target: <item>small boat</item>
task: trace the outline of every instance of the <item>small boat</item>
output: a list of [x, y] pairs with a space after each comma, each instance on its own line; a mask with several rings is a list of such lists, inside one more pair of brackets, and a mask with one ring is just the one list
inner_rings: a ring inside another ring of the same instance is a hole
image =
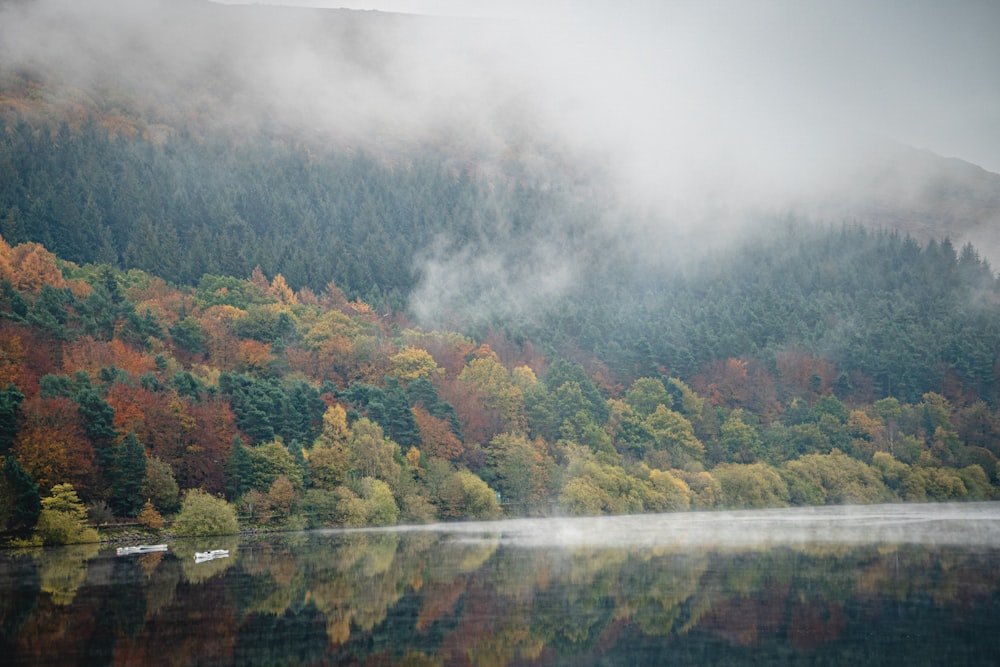
[[198, 563], [220, 558], [224, 558], [229, 556], [229, 550], [223, 549], [218, 549], [205, 552], [195, 552], [195, 562]]
[[120, 556], [125, 555], [139, 554], [155, 552], [164, 552], [168, 550], [168, 545], [164, 544], [160, 544], [158, 545], [144, 545], [120, 547], [116, 548], [116, 554]]

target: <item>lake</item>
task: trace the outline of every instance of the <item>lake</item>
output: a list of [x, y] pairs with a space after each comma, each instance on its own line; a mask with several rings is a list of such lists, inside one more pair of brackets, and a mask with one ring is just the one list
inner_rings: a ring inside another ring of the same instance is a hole
[[[725, 665], [1000, 665], [1000, 503], [808, 508], [736, 512], [706, 512], [579, 519], [531, 519], [368, 530], [281, 533], [248, 539], [226, 538], [172, 541], [166, 552], [118, 556], [113, 548], [92, 545], [0, 553], [0, 663], [7, 665]], [[196, 563], [195, 551], [229, 549], [229, 556]]]

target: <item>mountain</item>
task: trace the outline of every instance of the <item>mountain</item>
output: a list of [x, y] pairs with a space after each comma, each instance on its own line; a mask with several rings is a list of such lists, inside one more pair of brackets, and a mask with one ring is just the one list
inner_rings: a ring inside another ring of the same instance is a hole
[[956, 158], [944, 158], [929, 151], [916, 149], [896, 144], [884, 144], [857, 161], [846, 187], [818, 205], [818, 210], [830, 217], [837, 216], [876, 228], [895, 229], [911, 235], [922, 242], [947, 236], [956, 244], [972, 243], [983, 255], [995, 262], [1000, 256], [1000, 175], [985, 170], [978, 166]]

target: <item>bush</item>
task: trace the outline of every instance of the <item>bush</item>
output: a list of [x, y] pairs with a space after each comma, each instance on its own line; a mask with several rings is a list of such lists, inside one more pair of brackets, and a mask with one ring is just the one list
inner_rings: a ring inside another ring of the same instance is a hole
[[163, 518], [150, 501], [147, 501], [142, 509], [136, 517], [138, 522], [145, 527], [152, 530], [159, 530], [163, 525]]
[[237, 515], [234, 507], [223, 499], [215, 497], [200, 489], [192, 489], [187, 492], [182, 503], [180, 512], [173, 525], [173, 529], [179, 535], [190, 536], [204, 536], [238, 534], [238, 528]]
[[104, 524], [108, 524], [114, 522], [115, 518], [112, 510], [106, 501], [102, 500], [98, 500], [92, 502], [87, 505], [87, 514], [89, 522], [97, 525]]

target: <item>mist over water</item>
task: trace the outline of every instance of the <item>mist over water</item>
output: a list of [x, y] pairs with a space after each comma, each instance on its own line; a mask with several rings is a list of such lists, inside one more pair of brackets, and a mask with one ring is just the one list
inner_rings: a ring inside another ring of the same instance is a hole
[[952, 503], [833, 506], [730, 511], [701, 511], [664, 514], [573, 518], [519, 519], [494, 522], [443, 524], [397, 528], [391, 530], [446, 532], [458, 540], [486, 540], [514, 546], [562, 548], [622, 548], [668, 546], [679, 548], [741, 549], [829, 545], [861, 545], [1000, 546], [1000, 503]]

